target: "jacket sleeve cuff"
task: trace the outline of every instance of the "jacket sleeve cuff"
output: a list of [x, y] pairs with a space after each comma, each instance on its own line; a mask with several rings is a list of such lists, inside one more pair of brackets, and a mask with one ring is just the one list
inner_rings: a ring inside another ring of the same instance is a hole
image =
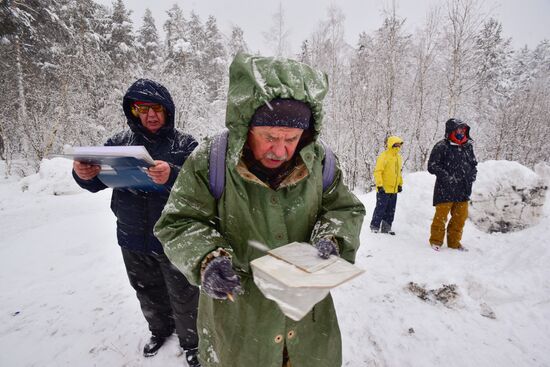
[[178, 166], [171, 163], [167, 162], [169, 164], [170, 168], [170, 172], [168, 180], [164, 185], [170, 189], [171, 189], [175, 182], [179, 174], [181, 167]]

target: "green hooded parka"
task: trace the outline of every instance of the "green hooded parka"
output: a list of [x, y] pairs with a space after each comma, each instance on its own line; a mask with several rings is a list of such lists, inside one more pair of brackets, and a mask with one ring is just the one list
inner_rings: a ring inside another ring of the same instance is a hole
[[[200, 270], [203, 259], [213, 251], [223, 248], [231, 254], [234, 269], [240, 277], [245, 294], [235, 297], [235, 302], [212, 299], [201, 291], [198, 321], [200, 360], [203, 367], [281, 367], [285, 344], [293, 367], [333, 367], [341, 365], [341, 338], [336, 314], [330, 294], [301, 320], [297, 322], [286, 317], [274, 302], [265, 298], [254, 283], [249, 262], [266, 254], [248, 245], [248, 240], [254, 240], [274, 248], [296, 241], [313, 243], [320, 238], [329, 237], [337, 242], [340, 256], [353, 263], [359, 244], [359, 235], [365, 212], [363, 205], [344, 184], [338, 164], [333, 184], [324, 193], [322, 187], [322, 161], [324, 154], [322, 146], [317, 140], [323, 118], [322, 101], [328, 87], [326, 75], [296, 61], [279, 58], [269, 58], [238, 54], [231, 66], [226, 121], [229, 134], [226, 158], [225, 188], [221, 198], [216, 201], [209, 190], [208, 175], [210, 142], [203, 143], [187, 160], [173, 188], [167, 204], [155, 228], [155, 233], [162, 243], [166, 254], [193, 284], [200, 285]], [[299, 151], [299, 164], [275, 191], [250, 173], [241, 160], [241, 154], [246, 141], [250, 119], [258, 107], [275, 98], [288, 98], [305, 102], [311, 107], [314, 120], [314, 140]]]

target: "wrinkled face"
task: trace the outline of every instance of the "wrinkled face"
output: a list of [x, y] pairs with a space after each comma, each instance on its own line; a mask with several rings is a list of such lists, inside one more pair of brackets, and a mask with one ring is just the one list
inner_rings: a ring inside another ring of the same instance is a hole
[[291, 159], [294, 154], [304, 130], [296, 128], [261, 126], [250, 127], [247, 140], [248, 145], [253, 153], [255, 159], [261, 163], [265, 168], [278, 168], [285, 162]]
[[156, 103], [140, 102], [139, 105], [134, 105], [137, 112], [140, 120], [145, 129], [154, 134], [159, 131], [161, 127], [165, 125], [166, 116], [164, 107]]

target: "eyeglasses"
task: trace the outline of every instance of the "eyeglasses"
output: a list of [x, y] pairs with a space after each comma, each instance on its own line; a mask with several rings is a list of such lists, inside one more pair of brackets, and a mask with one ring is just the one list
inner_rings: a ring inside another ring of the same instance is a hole
[[135, 110], [141, 114], [147, 114], [151, 108], [155, 113], [162, 112], [164, 111], [164, 106], [160, 104], [147, 105], [141, 104], [134, 104], [133, 106]]

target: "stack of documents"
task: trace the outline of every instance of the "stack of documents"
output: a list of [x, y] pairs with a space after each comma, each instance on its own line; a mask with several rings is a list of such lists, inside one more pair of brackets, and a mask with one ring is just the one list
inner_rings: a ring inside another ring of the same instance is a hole
[[254, 281], [265, 297], [276, 302], [283, 313], [288, 317], [296, 321], [304, 317], [315, 305], [326, 297], [331, 289], [340, 285], [363, 273], [363, 270], [337, 256], [332, 255], [329, 259], [323, 259], [318, 256], [316, 248], [309, 244], [294, 242], [275, 249], [269, 250], [267, 255], [252, 261], [251, 265], [253, 270]]

